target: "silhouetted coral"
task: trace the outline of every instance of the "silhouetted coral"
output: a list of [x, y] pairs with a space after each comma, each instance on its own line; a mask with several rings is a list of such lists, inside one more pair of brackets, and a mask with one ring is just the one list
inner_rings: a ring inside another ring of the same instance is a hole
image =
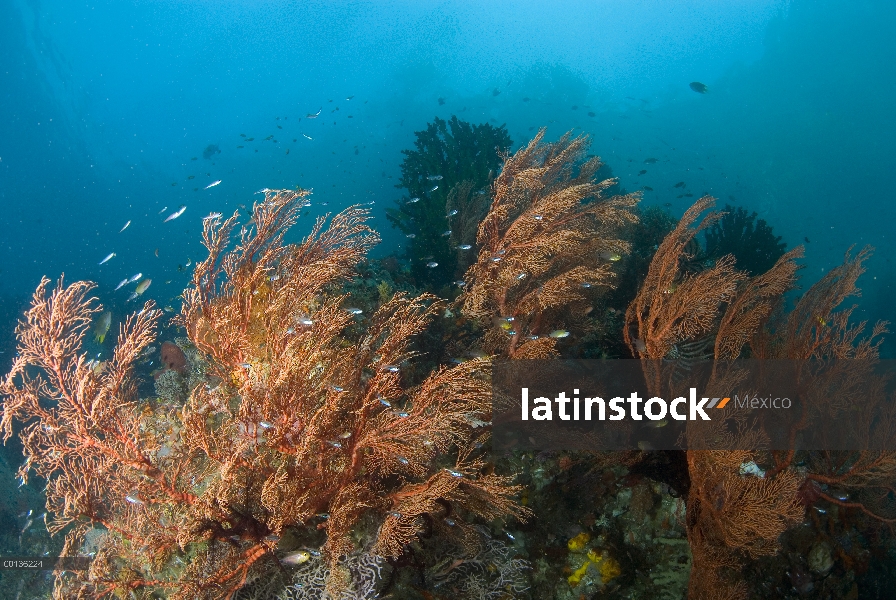
[[406, 255], [412, 262], [411, 270], [418, 285], [438, 289], [450, 282], [454, 275], [457, 263], [457, 252], [451, 239], [456, 223], [480, 219], [481, 213], [472, 216], [459, 214], [463, 210], [475, 210], [475, 205], [455, 205], [458, 215], [449, 215], [447, 200], [454, 187], [464, 182], [469, 182], [467, 194], [483, 194], [500, 166], [503, 154], [508, 151], [512, 143], [506, 129], [488, 124], [472, 125], [453, 116], [448, 122], [438, 118], [428, 125], [426, 130], [416, 132], [415, 150], [403, 150], [402, 177], [397, 187], [405, 189], [408, 195], [399, 200], [397, 208], [387, 208], [387, 218], [407, 236]]
[[705, 230], [705, 250], [708, 259], [717, 259], [728, 254], [734, 255], [739, 269], [753, 275], [764, 272], [771, 268], [786, 250], [786, 245], [780, 236], [775, 236], [771, 228], [764, 219], [757, 219], [757, 212], [749, 213], [745, 208], [726, 205], [720, 218]]

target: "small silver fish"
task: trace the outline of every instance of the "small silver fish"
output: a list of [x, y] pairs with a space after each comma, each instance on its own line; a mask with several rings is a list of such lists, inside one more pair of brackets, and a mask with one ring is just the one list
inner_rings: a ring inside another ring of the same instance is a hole
[[142, 278], [142, 273], [137, 273], [128, 279], [127, 283], [132, 283], [137, 281]]
[[409, 199], [407, 203], [410, 204], [412, 204], [417, 202], [421, 199], [418, 197], [414, 197], [410, 199]]
[[446, 216], [449, 217], [450, 217], [454, 216], [458, 214], [458, 210], [456, 209], [454, 209], [449, 212], [448, 212]]
[[437, 185], [435, 186], [433, 186], [430, 190], [429, 188], [428, 193], [430, 193], [435, 191], [440, 187]]
[[415, 234], [411, 233], [406, 235], [406, 238], [410, 239], [414, 239], [416, 236]]
[[313, 142], [313, 138], [312, 137], [307, 135], [303, 133], [302, 134], [303, 136], [309, 140], [312, 140]]
[[115, 291], [119, 290], [121, 288], [129, 283], [129, 279], [125, 278], [116, 286]]
[[351, 307], [350, 307], [343, 309], [347, 312], [352, 315], [359, 315], [363, 313], [363, 310], [359, 308]]
[[222, 217], [222, 213], [220, 212], [213, 212], [208, 215], [202, 219], [204, 221], [218, 219]]
[[109, 254], [97, 264], [101, 265], [107, 262], [117, 255], [113, 252]]
[[426, 266], [429, 268], [434, 268], [438, 266], [438, 262], [433, 261], [429, 261]]
[[464, 287], [466, 286], [466, 282], [462, 280], [458, 280], [453, 283], [459, 287]]
[[182, 205], [179, 209], [167, 217], [164, 221], [164, 222], [168, 222], [178, 218], [179, 217], [183, 214], [186, 209], [186, 205]]
[[129, 219], [121, 229], [119, 233], [123, 232], [125, 230], [130, 226], [131, 222]]
[[463, 244], [456, 246], [456, 249], [461, 250], [470, 250], [472, 247], [472, 245], [468, 244]]
[[445, 470], [447, 473], [453, 477], [458, 478], [463, 478], [463, 474], [457, 471], [452, 470], [446, 468]]
[[317, 113], [308, 113], [305, 118], [311, 119], [316, 118], [320, 115], [322, 111], [322, 106]]
[[442, 233], [442, 237], [447, 237], [451, 235], [452, 231], [453, 230], [446, 230], [446, 231]]
[[443, 176], [439, 175], [432, 175], [427, 177], [427, 180], [432, 181], [439, 181], [443, 179]]
[[157, 213], [160, 214], [164, 213], [167, 209], [169, 207], [165, 206]]
[[222, 183], [222, 180], [216, 180], [204, 188], [206, 190], [211, 188], [217, 186]]

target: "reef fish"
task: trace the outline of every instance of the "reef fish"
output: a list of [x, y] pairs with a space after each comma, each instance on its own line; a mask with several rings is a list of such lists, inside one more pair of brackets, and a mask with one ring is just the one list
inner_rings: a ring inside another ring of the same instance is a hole
[[117, 255], [113, 252], [109, 254], [97, 264], [101, 265], [107, 262]]
[[311, 553], [306, 550], [300, 550], [298, 551], [292, 552], [286, 555], [280, 560], [281, 564], [289, 566], [301, 565], [311, 559]]
[[689, 84], [689, 87], [694, 91], [698, 93], [705, 94], [708, 92], [708, 87], [704, 84], [700, 82], [694, 81]]
[[152, 281], [151, 279], [146, 279], [140, 282], [128, 300], [132, 300], [143, 294], [150, 286]]
[[204, 149], [202, 155], [204, 159], [209, 159], [216, 154], [219, 154], [221, 151], [218, 145], [214, 144], [211, 144]]
[[119, 233], [123, 232], [125, 230], [130, 226], [131, 222], [132, 221], [128, 220], [121, 229]]
[[208, 185], [203, 189], [208, 189], [212, 187], [214, 187], [222, 183], [222, 180], [216, 180]]
[[101, 344], [103, 343], [106, 335], [110, 328], [112, 315], [110, 311], [105, 311], [98, 319], [94, 327], [94, 333], [96, 341]]
[[616, 262], [622, 259], [620, 254], [610, 251], [605, 251], [600, 254], [601, 259], [612, 262]]
[[164, 222], [168, 222], [178, 218], [183, 214], [187, 206], [183, 205], [178, 209], [178, 210], [167, 217], [164, 221]]

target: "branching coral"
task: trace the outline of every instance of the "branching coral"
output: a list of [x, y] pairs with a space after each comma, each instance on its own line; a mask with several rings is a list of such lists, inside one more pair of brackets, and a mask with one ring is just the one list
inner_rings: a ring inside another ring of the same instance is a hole
[[711, 225], [705, 232], [706, 254], [711, 258], [716, 259], [729, 254], [735, 257], [739, 268], [752, 276], [769, 270], [786, 251], [786, 245], [780, 236], [775, 236], [770, 226], [762, 219], [757, 219], [757, 212], [749, 213], [745, 208], [726, 205], [720, 218]]
[[[406, 190], [409, 196], [400, 200], [397, 208], [387, 210], [388, 219], [407, 236], [407, 257], [412, 260], [412, 273], [419, 284], [438, 288], [448, 283], [454, 275], [457, 265], [456, 246], [474, 242], [459, 241], [454, 231], [465, 222], [478, 222], [483, 215], [475, 202], [452, 203], [448, 208], [449, 197], [459, 185], [470, 186], [465, 195], [480, 196], [501, 164], [501, 155], [509, 150], [511, 141], [505, 127], [494, 127], [489, 124], [473, 125], [453, 117], [448, 121], [437, 118], [424, 131], [416, 132], [415, 150], [403, 150], [402, 179], [397, 186]], [[456, 209], [458, 214], [449, 214]]]
[[350, 574], [339, 561], [356, 550], [351, 534], [363, 518], [380, 523], [374, 550], [383, 557], [396, 556], [422, 531], [463, 531], [463, 518], [454, 514], [451, 528], [440, 519], [453, 503], [485, 518], [526, 513], [511, 500], [517, 489], [508, 478], [485, 471], [479, 452], [484, 438], [473, 425], [489, 420], [488, 362], [479, 360], [435, 372], [413, 390], [401, 386], [401, 368], [414, 357], [408, 343], [441, 307], [434, 297], [396, 295], [365, 321], [361, 342], [349, 345], [339, 334], [359, 316], [342, 306], [346, 298], [328, 293], [329, 286], [348, 275], [377, 237], [365, 224], [367, 211], [353, 207], [334, 217], [327, 229], [320, 218], [302, 244], [284, 244], [284, 234], [295, 221], [308, 192], [268, 191], [253, 211], [253, 226], [242, 226], [236, 248], [229, 248], [237, 214], [223, 222], [205, 220], [203, 237], [210, 256], [197, 266], [180, 318], [192, 342], [208, 359], [208, 381], [194, 388], [184, 407], [140, 408], [132, 361], [152, 341], [159, 312], [150, 304], [124, 324], [113, 359], [100, 375], [87, 367], [80, 344], [98, 307], [86, 282], [59, 287], [46, 298], [46, 279], [35, 293], [33, 306], [19, 326], [20, 355], [0, 388], [5, 399], [2, 425], [8, 439], [14, 421], [23, 421], [26, 457], [22, 478], [32, 469], [46, 479], [53, 532], [68, 527], [66, 552], [77, 553], [90, 529], [103, 532], [90, 573], [62, 575], [57, 584], [57, 597], [100, 597], [131, 592], [181, 598], [226, 598], [239, 589], [253, 570], [276, 552], [279, 538], [289, 531], [326, 531], [322, 553], [330, 568], [329, 592], [335, 594], [347, 585]]
[[555, 143], [543, 143], [544, 129], [528, 145], [506, 159], [502, 172], [493, 184], [491, 207], [479, 228], [477, 240], [480, 250], [476, 261], [466, 273], [467, 290], [463, 297], [464, 314], [481, 319], [495, 319], [496, 326], [486, 336], [486, 350], [518, 358], [544, 357], [553, 354], [556, 339], [549, 336], [551, 330], [565, 325], [576, 311], [584, 313], [595, 290], [611, 285], [613, 276], [611, 265], [629, 246], [618, 235], [619, 229], [637, 219], [631, 209], [639, 201], [636, 194], [604, 198], [600, 193], [615, 182], [611, 180], [596, 182], [593, 178], [601, 163], [596, 157], [581, 163], [590, 142], [586, 136], [573, 137], [569, 132]]
[[[650, 390], [662, 394], [668, 381], [660, 377], [659, 359], [670, 357], [677, 347], [704, 339], [712, 340], [707, 358], [730, 360], [746, 355], [758, 358], [821, 360], [851, 357], [850, 365], [823, 378], [812, 363], [806, 361], [807, 377], [820, 396], [834, 397], [837, 401], [808, 406], [804, 411], [833, 410], [862, 396], [846, 409], [852, 420], [867, 416], [867, 436], [892, 435], [892, 416], [861, 410], [869, 389], [877, 389], [871, 366], [876, 362], [880, 336], [886, 329], [886, 323], [875, 324], [869, 337], [862, 338], [866, 323], [849, 324], [851, 309], [835, 311], [845, 298], [857, 293], [855, 284], [869, 249], [850, 257], [807, 291], [790, 312], [784, 310], [785, 294], [795, 286], [801, 246], [781, 255], [766, 272], [752, 276], [736, 269], [733, 256], [723, 256], [713, 265], [695, 273], [686, 273], [689, 245], [699, 231], [718, 222], [719, 213], [709, 213], [693, 228], [701, 214], [714, 204], [708, 196], [695, 203], [658, 248], [641, 289], [626, 313], [625, 338], [633, 354], [640, 358]], [[803, 453], [809, 472], [798, 472], [790, 467], [796, 452], [772, 453], [773, 467], [757, 476], [743, 476], [742, 466], [760, 458], [756, 452], [741, 449], [758, 447], [755, 441], [729, 439], [719, 450], [689, 450], [687, 454], [691, 485], [688, 504], [688, 537], [695, 560], [689, 593], [696, 598], [746, 598], [747, 587], [732, 576], [742, 566], [741, 557], [775, 554], [779, 535], [802, 516], [803, 505], [821, 499], [891, 522], [861, 502], [839, 500], [821, 490], [820, 484], [837, 486], [841, 489], [891, 490], [896, 473], [896, 457], [890, 452], [823, 453]], [[688, 435], [712, 433], [714, 424], [689, 425]], [[709, 383], [730, 390], [730, 381]], [[883, 427], [873, 417], [882, 417]], [[740, 435], [756, 435], [743, 430]]]

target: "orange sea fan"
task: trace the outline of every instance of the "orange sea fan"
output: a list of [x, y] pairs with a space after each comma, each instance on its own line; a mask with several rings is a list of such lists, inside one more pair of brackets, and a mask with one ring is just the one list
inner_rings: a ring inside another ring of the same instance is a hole
[[598, 158], [584, 159], [589, 143], [588, 136], [573, 137], [569, 132], [553, 143], [543, 143], [545, 130], [541, 130], [529, 144], [506, 159], [503, 170], [492, 185], [492, 203], [478, 230], [477, 243], [480, 250], [477, 260], [466, 272], [467, 290], [463, 296], [463, 313], [478, 319], [495, 319], [502, 330], [488, 337], [489, 351], [513, 357], [551, 356], [555, 340], [544, 336], [565, 325], [564, 311], [572, 305], [590, 300], [596, 291], [612, 285], [612, 260], [629, 249], [629, 244], [618, 236], [622, 227], [637, 220], [632, 209], [639, 200], [638, 193], [607, 198], [601, 194], [615, 181], [594, 182], [594, 176], [601, 164]]

